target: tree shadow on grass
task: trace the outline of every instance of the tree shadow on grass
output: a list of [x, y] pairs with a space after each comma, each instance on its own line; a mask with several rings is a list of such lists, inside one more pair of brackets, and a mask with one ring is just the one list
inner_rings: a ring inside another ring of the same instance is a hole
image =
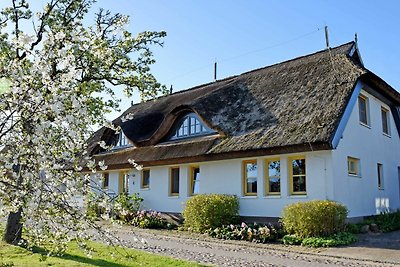
[[[77, 255], [74, 255], [67, 253], [64, 254], [59, 256], [52, 256], [52, 257], [64, 260], [73, 261], [77, 262], [91, 265], [95, 266], [110, 267], [129, 267], [129, 265], [121, 264], [101, 259], [92, 259], [90, 258]], [[47, 251], [42, 248], [38, 247], [34, 247], [32, 250], [33, 253], [41, 254], [41, 255], [45, 256], [47, 255]]]

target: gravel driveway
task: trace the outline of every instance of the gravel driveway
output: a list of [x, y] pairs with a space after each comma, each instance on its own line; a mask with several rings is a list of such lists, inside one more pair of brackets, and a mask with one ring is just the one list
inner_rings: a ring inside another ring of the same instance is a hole
[[[354, 246], [342, 248], [314, 249], [299, 247], [290, 247], [277, 244], [256, 244], [240, 241], [226, 241], [210, 238], [206, 236], [183, 233], [175, 231], [146, 230], [138, 229], [127, 226], [122, 226], [114, 229], [115, 233], [120, 237], [125, 246], [153, 253], [197, 262], [202, 264], [220, 266], [285, 266], [298, 267], [325, 266], [400, 266], [400, 232], [395, 233], [389, 240], [377, 235], [371, 237], [373, 241], [369, 241], [367, 236], [361, 236], [361, 241]], [[383, 247], [387, 242], [394, 242], [395, 246]], [[375, 246], [371, 245], [376, 241]], [[144, 243], [140, 242], [141, 239]]]

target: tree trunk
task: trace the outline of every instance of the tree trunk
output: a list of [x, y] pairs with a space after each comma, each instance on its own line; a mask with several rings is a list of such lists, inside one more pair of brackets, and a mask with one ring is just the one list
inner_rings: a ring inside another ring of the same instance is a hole
[[21, 223], [22, 213], [22, 208], [21, 208], [16, 212], [11, 212], [8, 216], [6, 227], [3, 237], [3, 241], [7, 243], [16, 245], [21, 240], [22, 234], [22, 230], [23, 224]]

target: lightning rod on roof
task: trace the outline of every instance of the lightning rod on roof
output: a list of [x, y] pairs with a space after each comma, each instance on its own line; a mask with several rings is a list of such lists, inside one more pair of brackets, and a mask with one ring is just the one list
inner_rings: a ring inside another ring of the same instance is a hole
[[328, 28], [328, 26], [325, 26], [325, 33], [326, 47], [328, 50], [330, 48], [329, 43]]
[[214, 68], [214, 83], [217, 79], [217, 62], [215, 59]]

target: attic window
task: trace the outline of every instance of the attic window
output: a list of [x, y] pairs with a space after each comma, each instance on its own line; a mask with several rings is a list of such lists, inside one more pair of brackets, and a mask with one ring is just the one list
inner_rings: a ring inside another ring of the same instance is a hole
[[128, 140], [124, 133], [121, 130], [118, 135], [118, 140], [116, 144], [115, 143], [114, 148], [117, 148], [129, 146], [131, 145]]
[[190, 113], [186, 115], [180, 120], [179, 120], [175, 128], [173, 129], [176, 129], [170, 139], [171, 140], [173, 140], [196, 136], [206, 135], [215, 132], [201, 122], [198, 116], [194, 113]]

